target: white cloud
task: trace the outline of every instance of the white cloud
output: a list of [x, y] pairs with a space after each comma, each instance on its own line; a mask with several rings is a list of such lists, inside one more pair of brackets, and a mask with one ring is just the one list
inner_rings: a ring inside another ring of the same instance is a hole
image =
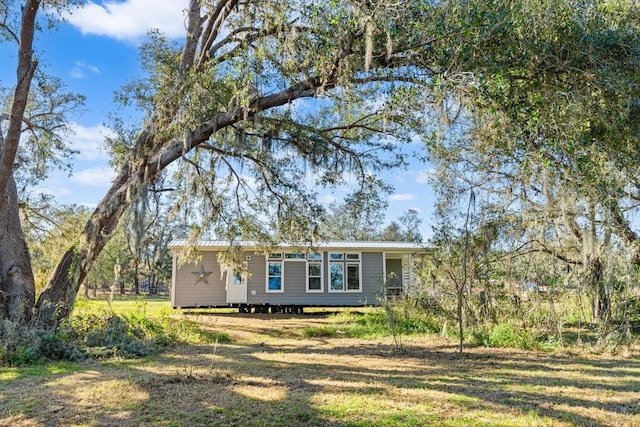
[[[307, 188], [319, 191], [323, 189], [323, 187], [321, 183], [323, 175], [329, 171], [323, 168], [316, 168], [312, 169], [310, 168], [305, 173], [304, 179], [301, 183]], [[346, 172], [342, 174], [341, 179], [345, 182], [341, 182], [334, 187], [327, 185], [327, 188], [331, 188], [335, 192], [341, 192], [346, 193], [351, 191], [359, 185], [359, 177], [353, 173]]]
[[392, 201], [410, 201], [415, 199], [417, 197], [413, 194], [405, 193], [397, 193], [389, 195], [389, 199]]
[[77, 67], [75, 67], [71, 70], [70, 75], [71, 77], [75, 79], [80, 79], [86, 77], [86, 75], [82, 70]]
[[101, 166], [100, 167], [88, 168], [74, 173], [70, 178], [71, 182], [81, 186], [90, 187], [100, 187], [102, 188], [111, 186], [111, 181], [115, 178], [116, 174], [114, 170], [107, 166]]
[[434, 168], [429, 168], [431, 169], [424, 169], [418, 172], [415, 182], [419, 184], [426, 184], [430, 182], [430, 181], [434, 176], [436, 172]]
[[404, 170], [393, 171], [395, 172], [394, 178], [394, 182], [398, 184], [402, 184], [406, 183], [408, 179], [412, 181], [416, 180], [416, 178], [415, 178], [420, 172], [413, 169], [411, 170], [402, 171]]
[[68, 124], [74, 133], [68, 138], [71, 143], [71, 147], [79, 153], [77, 157], [82, 160], [107, 160], [108, 156], [101, 148], [104, 139], [108, 136], [112, 137], [115, 135], [112, 130], [103, 125], [98, 125], [90, 127], [86, 127], [75, 123]]
[[100, 74], [100, 70], [97, 66], [85, 63], [81, 61], [77, 61], [70, 73], [72, 78], [84, 78], [87, 76], [87, 72], [95, 74]]
[[424, 143], [425, 144], [423, 137], [424, 138], [422, 134], [416, 133], [417, 134], [412, 135], [410, 139], [410, 144], [415, 145], [416, 145], [419, 147], [424, 147]]
[[46, 186], [41, 186], [33, 189], [32, 194], [43, 194], [55, 197], [62, 197], [67, 196], [71, 194], [71, 192], [68, 188], [59, 186], [49, 185], [44, 185]]
[[294, 100], [287, 104], [282, 108], [292, 112], [294, 116], [303, 115], [307, 114], [311, 111], [316, 109], [321, 101], [320, 99], [299, 98]]
[[98, 204], [94, 202], [79, 202], [78, 205], [92, 210], [96, 208]]
[[331, 195], [325, 195], [321, 197], [320, 200], [324, 205], [328, 205], [336, 202], [337, 200], [337, 198], [335, 196]]
[[100, 72], [100, 68], [97, 66], [89, 64], [82, 63], [80, 64], [93, 73], [99, 74]]
[[66, 13], [63, 17], [72, 25], [76, 27], [84, 34], [91, 34], [110, 37], [121, 40], [134, 40], [144, 36], [151, 29], [157, 29], [168, 37], [182, 37], [185, 31], [183, 11], [187, 8], [187, 0], [127, 0], [123, 2], [106, 1], [101, 4], [90, 2], [85, 6], [74, 10], [73, 13]]

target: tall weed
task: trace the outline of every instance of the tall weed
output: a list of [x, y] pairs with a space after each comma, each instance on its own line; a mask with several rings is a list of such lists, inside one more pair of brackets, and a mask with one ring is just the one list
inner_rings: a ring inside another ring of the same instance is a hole
[[402, 299], [398, 302], [372, 309], [363, 313], [359, 312], [344, 312], [336, 315], [335, 320], [342, 332], [349, 337], [361, 338], [387, 336], [393, 336], [398, 344], [400, 336], [435, 333], [441, 330], [442, 324], [438, 317], [422, 308], [411, 305], [411, 301]]
[[494, 325], [484, 325], [473, 328], [471, 332], [472, 342], [476, 344], [491, 347], [501, 347], [531, 350], [540, 348], [545, 335], [535, 330], [522, 328], [512, 323], [505, 322]]

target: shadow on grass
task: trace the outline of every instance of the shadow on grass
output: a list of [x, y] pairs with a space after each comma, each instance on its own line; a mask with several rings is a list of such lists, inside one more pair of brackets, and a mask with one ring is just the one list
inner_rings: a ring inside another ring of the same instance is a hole
[[[76, 365], [81, 369], [19, 377], [0, 391], [0, 424], [25, 425], [57, 425], [76, 424], [134, 426], [145, 425], [188, 426], [211, 425], [248, 426], [321, 426], [526, 425], [574, 425], [605, 426], [640, 425], [640, 359], [576, 357], [532, 352], [474, 348], [459, 356], [452, 345], [437, 343], [406, 344], [400, 351], [386, 340], [298, 339], [299, 335], [273, 332], [273, 328], [249, 318], [234, 325], [242, 332], [252, 331], [255, 339], [215, 345], [192, 345], [149, 359]], [[313, 325], [314, 318], [277, 318], [293, 331], [302, 324]]]

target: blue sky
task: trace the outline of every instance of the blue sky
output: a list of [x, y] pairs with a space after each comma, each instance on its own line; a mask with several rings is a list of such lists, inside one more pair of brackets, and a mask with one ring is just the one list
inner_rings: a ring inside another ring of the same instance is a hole
[[[79, 152], [75, 160], [72, 174], [55, 171], [37, 190], [54, 195], [60, 203], [95, 206], [106, 192], [115, 173], [108, 165], [107, 155], [101, 148], [104, 136], [109, 134], [108, 115], [116, 109], [113, 99], [113, 91], [140, 74], [137, 47], [149, 29], [156, 28], [166, 35], [180, 40], [184, 33], [184, 10], [188, 0], [123, 0], [117, 1], [96, 1], [66, 17], [67, 21], [54, 28], [38, 34], [35, 45], [40, 62], [47, 72], [63, 79], [71, 91], [83, 94], [87, 99], [85, 109], [71, 117], [75, 135], [69, 137], [70, 142]], [[423, 237], [429, 237], [433, 200], [432, 192], [426, 181], [430, 166], [416, 159], [411, 159], [407, 170], [392, 171], [383, 177], [396, 189], [389, 197], [388, 222], [395, 219], [408, 209], [417, 209], [423, 219]], [[15, 85], [15, 73], [16, 45], [0, 44], [0, 84], [6, 87]], [[340, 188], [321, 195], [326, 203], [347, 193], [348, 188]], [[421, 143], [416, 142], [410, 149], [421, 150]]]

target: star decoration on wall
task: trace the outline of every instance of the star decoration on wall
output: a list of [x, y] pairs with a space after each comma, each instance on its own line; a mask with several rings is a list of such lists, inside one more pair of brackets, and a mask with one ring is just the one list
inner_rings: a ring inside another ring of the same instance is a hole
[[201, 264], [199, 271], [195, 271], [191, 273], [196, 277], [196, 281], [194, 285], [196, 285], [200, 283], [209, 284], [208, 280], [208, 276], [213, 273], [205, 270], [203, 264]]

